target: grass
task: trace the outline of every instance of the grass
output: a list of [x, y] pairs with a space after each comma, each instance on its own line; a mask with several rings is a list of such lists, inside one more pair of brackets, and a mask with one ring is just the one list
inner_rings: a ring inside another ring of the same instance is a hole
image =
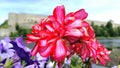
[[117, 50], [112, 51], [111, 55], [110, 53], [110, 57], [112, 61], [113, 62], [108, 62], [109, 65], [112, 66], [120, 64], [120, 51], [119, 53], [120, 48], [117, 48]]

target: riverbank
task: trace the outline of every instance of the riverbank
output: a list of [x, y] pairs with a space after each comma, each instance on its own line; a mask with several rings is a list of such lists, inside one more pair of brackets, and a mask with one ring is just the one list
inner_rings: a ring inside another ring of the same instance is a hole
[[95, 37], [98, 39], [120, 39], [120, 37]]

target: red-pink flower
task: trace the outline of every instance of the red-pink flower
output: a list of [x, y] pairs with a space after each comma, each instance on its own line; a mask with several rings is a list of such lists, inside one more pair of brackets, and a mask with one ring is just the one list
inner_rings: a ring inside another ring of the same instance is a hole
[[75, 41], [77, 41], [80, 37], [84, 36], [85, 32], [84, 28], [82, 26], [83, 20], [87, 17], [87, 13], [82, 9], [74, 13], [71, 13], [67, 15], [65, 15], [65, 11], [64, 6], [57, 6], [54, 10], [53, 15], [49, 16], [47, 19], [43, 20], [38, 24], [34, 26], [33, 27], [32, 32], [31, 34], [27, 34], [27, 40], [28, 44], [30, 42], [36, 42], [36, 44], [32, 52], [32, 55], [34, 55], [38, 52], [43, 56], [45, 57], [50, 56], [56, 61], [59, 62], [63, 61], [67, 54], [67, 44], [65, 42], [69, 37], [73, 38], [77, 38], [72, 40]]
[[71, 46], [74, 51], [80, 56], [81, 56], [82, 60], [85, 61], [89, 58], [92, 57], [96, 57], [97, 55], [97, 51], [96, 53], [97, 49], [96, 40], [95, 39], [92, 39], [88, 40], [82, 40], [75, 43]]
[[85, 61], [89, 58], [95, 63], [99, 62], [104, 65], [105, 65], [107, 60], [109, 61], [110, 60], [109, 55], [111, 52], [112, 51], [109, 51], [102, 45], [96, 40], [98, 39], [93, 38], [95, 39], [86, 40], [82, 40], [72, 45], [71, 47], [77, 54], [77, 55], [81, 56], [82, 60]]
[[42, 22], [37, 25], [33, 26], [32, 34], [27, 34], [27, 42], [32, 42], [30, 41], [36, 42], [36, 44], [32, 52], [32, 55], [36, 55], [37, 52], [39, 52], [41, 56], [46, 57], [51, 56], [54, 60], [58, 62], [62, 62], [66, 56], [67, 50], [67, 48], [63, 39], [62, 40], [62, 35], [58, 32], [60, 31], [58, 31], [53, 28], [52, 27], [52, 23], [48, 21], [43, 23]]
[[97, 60], [100, 61], [101, 64], [105, 65], [106, 63], [106, 61], [111, 61], [110, 57], [109, 59], [109, 53], [110, 55], [111, 51], [108, 51], [104, 46], [99, 43], [98, 46], [96, 53], [97, 51]]
[[[59, 63], [62, 63], [64, 60], [66, 56], [70, 55], [71, 52], [74, 53], [72, 52], [76, 53], [81, 56], [83, 60], [87, 60], [86, 59], [91, 57], [92, 58], [95, 60], [98, 60], [95, 58], [101, 59], [98, 57], [101, 57], [102, 53], [101, 55], [100, 51], [101, 53], [103, 49], [104, 51], [106, 50], [101, 48], [102, 47], [99, 47], [98, 43], [95, 38], [95, 34], [93, 29], [89, 23], [84, 20], [88, 15], [83, 8], [75, 12], [70, 12], [72, 13], [65, 14], [65, 10], [64, 6], [58, 6], [54, 9], [53, 13], [54, 14], [47, 17], [49, 18], [45, 19], [41, 19], [40, 22], [32, 27], [32, 32], [31, 34], [27, 34], [27, 43], [35, 42], [36, 44], [31, 53], [33, 56], [37, 54], [35, 53], [40, 53], [41, 56], [46, 57], [51, 56], [51, 58]], [[106, 59], [106, 60], [108, 59], [104, 58], [102, 59]], [[104, 52], [105, 53], [106, 55], [106, 52]]]

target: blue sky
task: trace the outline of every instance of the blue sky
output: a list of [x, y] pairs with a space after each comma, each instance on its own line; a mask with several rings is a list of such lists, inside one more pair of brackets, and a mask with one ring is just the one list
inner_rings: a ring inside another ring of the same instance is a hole
[[48, 15], [52, 14], [52, 12], [55, 7], [55, 6], [60, 5], [64, 5], [68, 14], [68, 12], [73, 12], [82, 8], [84, 8], [88, 14], [89, 14], [87, 19], [91, 20], [106, 21], [106, 22], [110, 20], [111, 18], [115, 23], [119, 23], [120, 25], [120, 0], [0, 0], [0, 24], [3, 23], [4, 20], [8, 19], [8, 13], [12, 12], [19, 13], [28, 13], [37, 14]]

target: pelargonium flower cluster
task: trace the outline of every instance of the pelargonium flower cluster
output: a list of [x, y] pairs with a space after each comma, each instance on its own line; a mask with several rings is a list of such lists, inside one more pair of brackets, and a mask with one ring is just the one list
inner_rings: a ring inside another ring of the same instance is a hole
[[44, 63], [48, 61], [48, 59], [46, 58], [44, 58], [44, 61], [43, 58], [40, 59], [41, 56], [37, 55], [36, 54], [36, 58], [35, 56], [33, 60], [32, 57], [30, 53], [32, 51], [27, 47], [25, 46], [22, 39], [24, 38], [20, 37], [19, 37], [14, 40], [10, 40], [10, 38], [8, 37], [6, 37], [2, 40], [0, 40], [0, 68], [39, 68], [42, 66], [40, 65], [42, 62], [43, 61], [45, 62]]
[[81, 57], [82, 61], [85, 62], [87, 60], [94, 61], [92, 62], [97, 63], [98, 61], [104, 65], [106, 64], [106, 60], [110, 60], [110, 58], [108, 57], [110, 53], [103, 45], [99, 43], [95, 37], [95, 34], [93, 29], [90, 24], [86, 21], [84, 20], [87, 18], [88, 14], [84, 9], [81, 9], [75, 12], [71, 12], [67, 14], [66, 14], [64, 6], [58, 6], [54, 9], [53, 14], [54, 15], [49, 15], [47, 18], [43, 19], [40, 20], [40, 22], [32, 27], [32, 32], [29, 34], [27, 34], [27, 43], [36, 42], [36, 44], [34, 48], [33, 49], [31, 54], [34, 56], [38, 53], [43, 57], [49, 57], [49, 55], [51, 59], [59, 63], [58, 64], [58, 65], [64, 63], [65, 58], [68, 58], [75, 54], [76, 54]]

